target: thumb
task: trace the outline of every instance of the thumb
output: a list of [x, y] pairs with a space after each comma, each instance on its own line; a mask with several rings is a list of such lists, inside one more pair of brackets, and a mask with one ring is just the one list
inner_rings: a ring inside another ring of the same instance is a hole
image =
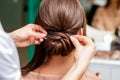
[[30, 36], [37, 38], [35, 39], [42, 38], [43, 38], [47, 35], [45, 34], [40, 32], [36, 32], [32, 31], [30, 34]]
[[81, 46], [78, 40], [72, 36], [70, 36], [70, 38], [75, 48], [77, 49]]

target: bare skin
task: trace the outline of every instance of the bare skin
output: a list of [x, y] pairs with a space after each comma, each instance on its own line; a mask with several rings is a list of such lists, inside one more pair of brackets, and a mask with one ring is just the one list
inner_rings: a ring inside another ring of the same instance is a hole
[[117, 28], [120, 26], [120, 8], [117, 7], [117, 0], [111, 0], [110, 4], [107, 8], [105, 7], [99, 7], [95, 14], [92, 22], [92, 26], [98, 29], [108, 31], [114, 32], [116, 29]]
[[33, 44], [40, 44], [43, 40], [47, 34], [47, 33], [41, 26], [33, 24], [29, 24], [21, 28], [10, 33], [9, 34], [13, 39], [17, 47], [26, 47]]

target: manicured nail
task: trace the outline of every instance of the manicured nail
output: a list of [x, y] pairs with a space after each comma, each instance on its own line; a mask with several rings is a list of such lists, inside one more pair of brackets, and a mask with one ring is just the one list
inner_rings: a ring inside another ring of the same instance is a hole
[[74, 37], [70, 36], [71, 41], [74, 41], [75, 40]]
[[45, 37], [47, 35], [45, 34], [41, 34], [42, 37]]

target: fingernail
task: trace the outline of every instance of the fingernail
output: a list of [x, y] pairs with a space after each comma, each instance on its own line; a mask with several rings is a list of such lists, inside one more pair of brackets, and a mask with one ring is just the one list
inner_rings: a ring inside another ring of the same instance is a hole
[[70, 36], [71, 41], [74, 41], [74, 37]]
[[47, 35], [45, 34], [41, 34], [42, 37], [45, 37]]
[[43, 39], [40, 39], [40, 42], [43, 42]]
[[47, 31], [45, 34], [47, 35]]

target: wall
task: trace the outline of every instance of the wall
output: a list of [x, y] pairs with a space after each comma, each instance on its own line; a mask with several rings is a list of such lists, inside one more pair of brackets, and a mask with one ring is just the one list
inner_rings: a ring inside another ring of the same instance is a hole
[[[1, 21], [4, 28], [6, 32], [10, 32], [21, 27], [26, 24], [27, 21], [26, 18], [25, 3], [26, 0], [0, 0], [0, 21]], [[18, 52], [20, 53], [20, 57], [21, 63], [22, 66], [26, 64], [28, 59], [27, 60], [28, 54], [27, 56], [28, 50], [27, 48], [18, 48]]]

